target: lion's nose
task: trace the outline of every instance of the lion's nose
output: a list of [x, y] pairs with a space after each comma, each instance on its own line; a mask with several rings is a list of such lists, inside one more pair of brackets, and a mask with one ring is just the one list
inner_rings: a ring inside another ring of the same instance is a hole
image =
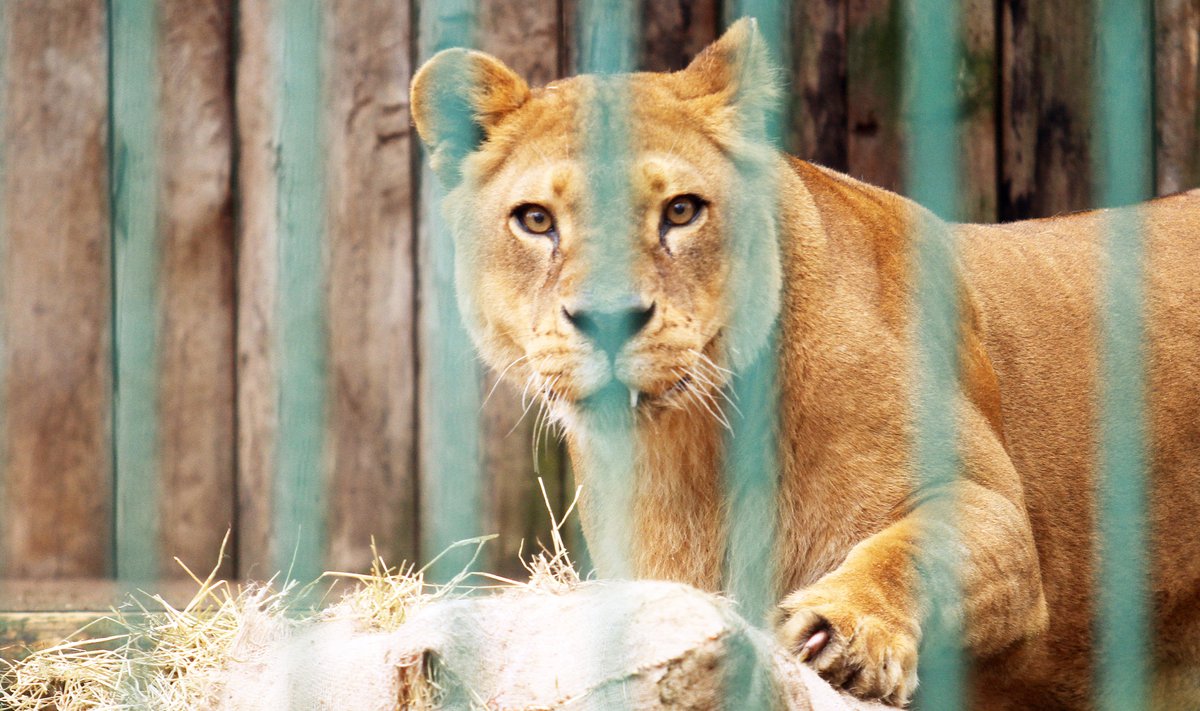
[[564, 305], [562, 312], [569, 323], [601, 349], [610, 354], [614, 354], [645, 327], [655, 313], [656, 304], [652, 302], [649, 306], [642, 306], [614, 311], [584, 310], [569, 311]]

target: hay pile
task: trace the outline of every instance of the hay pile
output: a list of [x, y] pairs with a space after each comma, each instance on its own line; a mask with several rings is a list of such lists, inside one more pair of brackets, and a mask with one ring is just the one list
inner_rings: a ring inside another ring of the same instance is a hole
[[[764, 635], [740, 619], [726, 600], [674, 583], [581, 581], [562, 542], [556, 520], [551, 545], [527, 561], [528, 583], [488, 577], [487, 585], [474, 585], [475, 574], [462, 573], [447, 585], [431, 585], [414, 566], [389, 567], [376, 555], [370, 574], [328, 574], [329, 578], [349, 579], [354, 586], [333, 604], [314, 610], [310, 601], [321, 595], [318, 588], [273, 587], [270, 583], [237, 588], [211, 574], [203, 580], [192, 574], [199, 590], [183, 609], [174, 609], [158, 596], [148, 596], [163, 613], [113, 614], [128, 633], [98, 640], [65, 642], [10, 664], [0, 680], [0, 706], [21, 711], [51, 709], [226, 709], [230, 711], [293, 709], [550, 709], [607, 709], [617, 702], [627, 708], [721, 708], [734, 648], [750, 654], [756, 671], [740, 694], [761, 694], [769, 707], [785, 709], [881, 709], [836, 693]], [[486, 538], [461, 543], [479, 550]]]

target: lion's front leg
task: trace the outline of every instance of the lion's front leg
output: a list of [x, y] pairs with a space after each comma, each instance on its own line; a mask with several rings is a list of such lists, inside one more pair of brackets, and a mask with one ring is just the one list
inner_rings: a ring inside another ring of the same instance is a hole
[[[780, 604], [777, 630], [782, 642], [833, 684], [862, 697], [897, 705], [907, 704], [917, 686], [917, 659], [923, 610], [916, 593], [918, 549], [924, 512], [919, 509], [854, 547], [842, 565], [812, 585], [788, 595]], [[1027, 521], [1010, 501], [977, 485], [965, 482], [958, 488], [958, 529], [943, 523], [925, 522], [927, 535], [959, 537], [964, 555], [958, 571], [965, 617], [965, 651], [975, 656], [984, 656], [1045, 630], [1047, 618], [1037, 558]]]

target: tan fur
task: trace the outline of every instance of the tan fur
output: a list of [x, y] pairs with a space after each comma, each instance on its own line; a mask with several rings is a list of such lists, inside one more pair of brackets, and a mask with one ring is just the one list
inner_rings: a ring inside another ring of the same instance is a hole
[[[763, 330], [721, 294], [748, 288], [752, 307], [780, 319], [780, 485], [777, 515], [782, 639], [794, 647], [828, 624], [833, 639], [811, 662], [827, 678], [861, 695], [905, 704], [914, 689], [920, 612], [912, 594], [912, 557], [922, 528], [909, 451], [912, 433], [911, 226], [928, 215], [905, 198], [783, 155], [769, 158], [778, 186], [776, 234], [732, 262], [733, 239], [749, 239], [727, 208], [739, 187], [732, 157], [745, 154], [746, 106], [765, 97], [753, 26], [740, 22], [682, 73], [634, 75], [628, 79], [633, 223], [627, 294], [656, 307], [652, 319], [616, 358], [615, 377], [643, 393], [634, 446], [634, 573], [719, 589], [725, 533], [720, 464], [722, 429], [711, 413], [727, 380], [724, 369], [746, 360], [735, 346]], [[963, 465], [956, 491], [959, 529], [967, 554], [961, 569], [974, 698], [980, 708], [1089, 708], [1091, 701], [1098, 315], [1104, 211], [999, 226], [951, 225], [957, 243], [963, 330], [962, 390], [955, 394]], [[433, 58], [413, 80], [413, 110], [418, 129], [436, 156], [447, 156], [434, 102], [439, 68], [454, 63], [486, 81], [471, 97], [484, 141], [450, 170], [447, 210], [455, 228], [460, 296], [465, 318], [483, 357], [513, 381], [537, 391], [563, 426], [585, 494], [583, 517], [589, 538], [611, 532], [600, 506], [588, 496], [596, 445], [577, 403], [612, 377], [605, 359], [563, 313], [598, 306], [583, 290], [596, 248], [627, 236], [596, 233], [595, 206], [587, 204], [583, 106], [599, 86], [593, 77], [577, 77], [532, 91], [491, 56], [460, 52]], [[1155, 661], [1164, 706], [1186, 707], [1200, 663], [1200, 539], [1192, 530], [1200, 513], [1200, 196], [1195, 192], [1150, 202], [1136, 209], [1145, 226], [1146, 306]], [[659, 241], [657, 227], [664, 200], [693, 192], [711, 203], [698, 222]], [[522, 233], [508, 215], [526, 201], [550, 208], [558, 225], [559, 243]], [[680, 388], [680, 372], [703, 375]]]

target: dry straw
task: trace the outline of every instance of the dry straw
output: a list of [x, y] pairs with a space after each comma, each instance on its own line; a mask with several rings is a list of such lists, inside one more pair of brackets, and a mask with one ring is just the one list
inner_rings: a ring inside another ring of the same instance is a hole
[[[561, 537], [561, 523], [552, 514], [551, 545], [524, 561], [530, 580], [518, 581], [466, 570], [444, 585], [427, 583], [424, 573], [434, 561], [419, 569], [409, 563], [390, 568], [372, 545], [373, 559], [369, 574], [326, 573], [323, 578], [349, 580], [352, 586], [338, 602], [316, 611], [299, 603], [312, 597], [290, 583], [278, 590], [272, 582], [236, 586], [216, 578], [216, 567], [203, 581], [175, 559], [199, 587], [193, 598], [179, 610], [160, 596], [142, 592], [131, 597], [128, 605], [105, 618], [125, 633], [86, 640], [87, 627], [59, 644], [32, 652], [17, 662], [8, 661], [0, 679], [0, 707], [17, 711], [119, 709], [155, 709], [181, 711], [216, 706], [224, 673], [248, 618], [267, 618], [289, 627], [322, 620], [351, 620], [366, 633], [398, 630], [418, 609], [440, 599], [468, 594], [481, 589], [524, 587], [563, 593], [581, 581]], [[419, 710], [436, 708], [438, 688], [434, 674], [419, 661], [398, 670], [402, 681], [399, 708]], [[452, 548], [475, 545], [477, 555], [490, 536], [461, 542]], [[489, 585], [472, 585], [469, 578], [479, 575], [491, 581]], [[218, 557], [218, 566], [223, 557], [228, 534]]]

